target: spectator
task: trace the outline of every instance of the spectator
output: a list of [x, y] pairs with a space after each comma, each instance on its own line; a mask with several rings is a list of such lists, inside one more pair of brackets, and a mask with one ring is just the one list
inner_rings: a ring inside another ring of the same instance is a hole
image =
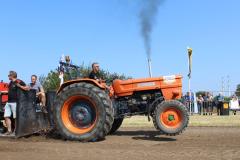
[[203, 102], [203, 115], [207, 115], [208, 109], [208, 93], [206, 92], [203, 97], [204, 101]]
[[41, 84], [37, 81], [37, 77], [36, 75], [32, 75], [31, 78], [31, 82], [28, 87], [30, 88], [28, 89], [35, 90], [36, 92], [36, 94], [38, 102], [40, 102], [41, 109], [43, 113], [47, 114], [48, 113], [46, 107], [46, 98], [44, 90]]
[[194, 103], [195, 97], [194, 99], [195, 95], [192, 91], [191, 93], [191, 108], [192, 106], [191, 110], [193, 114], [194, 112]]
[[202, 95], [200, 95], [197, 97], [197, 100], [198, 112], [200, 116], [202, 112], [204, 99], [203, 99]]
[[216, 98], [217, 112], [218, 115], [221, 115], [223, 103], [224, 101], [224, 97], [221, 92], [220, 94], [219, 92], [219, 94]]
[[190, 92], [186, 92], [188, 93], [184, 96], [186, 106], [187, 106], [189, 113], [190, 111], [192, 115], [194, 111], [194, 93], [191, 93], [191, 98], [190, 96]]
[[234, 115], [236, 115], [237, 110], [240, 110], [239, 101], [236, 95], [233, 95], [231, 100], [230, 101], [230, 108], [233, 112]]
[[208, 100], [207, 105], [207, 111], [209, 115], [212, 115], [213, 111], [213, 99], [214, 99], [212, 94], [208, 93], [207, 100]]
[[190, 100], [189, 93], [188, 91], [184, 96], [184, 103], [188, 110], [189, 111], [190, 111], [189, 104]]
[[[17, 78], [17, 73], [14, 71], [10, 71], [8, 76], [10, 81], [8, 88], [9, 88], [8, 93], [8, 101], [5, 106], [4, 116], [6, 125], [7, 125], [7, 133], [6, 131], [5, 135], [14, 135], [15, 131], [15, 127], [12, 131], [12, 125], [11, 116], [12, 116], [15, 122], [16, 116], [16, 111], [18, 98], [17, 91], [18, 93], [18, 89], [27, 90], [27, 88], [25, 84], [22, 80], [18, 79]], [[16, 123], [15, 126], [16, 128]]]

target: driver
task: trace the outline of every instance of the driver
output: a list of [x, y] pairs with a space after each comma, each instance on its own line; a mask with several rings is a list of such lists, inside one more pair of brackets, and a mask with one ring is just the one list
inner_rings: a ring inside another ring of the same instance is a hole
[[92, 79], [97, 80], [99, 83], [101, 81], [100, 74], [100, 70], [99, 63], [95, 62], [92, 64], [92, 70], [90, 74], [89, 73], [89, 78]]
[[92, 70], [89, 75], [90, 80], [91, 79], [95, 79], [94, 80], [98, 81], [98, 83], [101, 83], [106, 89], [110, 91], [111, 89], [111, 87], [110, 87], [104, 83], [102, 83], [102, 79], [100, 75], [100, 68], [99, 63], [95, 62], [92, 64]]

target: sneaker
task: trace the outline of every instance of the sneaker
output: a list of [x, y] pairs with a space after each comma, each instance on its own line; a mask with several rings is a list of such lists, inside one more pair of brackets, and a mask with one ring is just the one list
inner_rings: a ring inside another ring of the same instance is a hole
[[9, 136], [13, 133], [8, 131], [2, 135], [6, 136]]
[[15, 136], [16, 135], [15, 131], [13, 132], [8, 136]]
[[43, 113], [47, 114], [48, 112], [45, 106], [42, 106], [41, 109]]

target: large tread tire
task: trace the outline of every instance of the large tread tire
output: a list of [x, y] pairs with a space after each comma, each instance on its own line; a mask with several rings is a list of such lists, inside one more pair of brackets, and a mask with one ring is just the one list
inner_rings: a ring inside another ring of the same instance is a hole
[[123, 122], [124, 118], [117, 118], [119, 119], [114, 119], [114, 121], [112, 125], [112, 127], [109, 133], [110, 134], [114, 134], [121, 126]]
[[[113, 115], [113, 109], [111, 101], [108, 95], [107, 95], [105, 91], [92, 84], [86, 83], [87, 82], [83, 82], [79, 83], [75, 83], [70, 85], [66, 87], [60, 92], [56, 98], [55, 104], [54, 107], [54, 118], [56, 125], [57, 132], [61, 135], [63, 139], [70, 140], [75, 140], [83, 142], [96, 141], [104, 139], [105, 137], [109, 132], [112, 126], [112, 124], [114, 120]], [[98, 111], [97, 112], [97, 117], [96, 123], [92, 129], [88, 132], [83, 134], [77, 134], [72, 132], [67, 128], [65, 126], [61, 117], [61, 114], [62, 108], [66, 100], [72, 96], [78, 96], [78, 95], [82, 96], [86, 96], [92, 100], [96, 105]]]
[[[160, 133], [166, 135], [171, 136], [175, 136], [180, 134], [185, 130], [188, 125], [189, 121], [189, 117], [188, 112], [185, 106], [180, 102], [175, 100], [172, 100], [168, 101], [164, 101], [157, 105], [153, 113], [153, 123], [156, 129], [160, 131]], [[162, 122], [160, 117], [163, 112], [167, 110], [168, 109], [173, 109], [178, 111], [178, 112], [181, 116], [181, 121], [178, 127], [166, 127], [163, 122]]]

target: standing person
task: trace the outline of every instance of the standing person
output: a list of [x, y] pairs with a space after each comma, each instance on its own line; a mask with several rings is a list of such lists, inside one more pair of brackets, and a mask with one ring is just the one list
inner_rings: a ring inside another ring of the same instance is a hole
[[210, 93], [208, 93], [208, 111], [209, 115], [212, 115], [213, 113], [213, 99], [214, 99], [212, 94]]
[[187, 109], [188, 107], [188, 112], [192, 112], [191, 113], [192, 116], [194, 112], [194, 95], [192, 92], [190, 97], [190, 92], [187, 92], [187, 93], [184, 97], [186, 103]]
[[38, 100], [39, 101], [41, 106], [42, 112], [46, 114], [48, 113], [46, 107], [46, 99], [45, 92], [42, 85], [37, 81], [37, 77], [38, 78], [36, 75], [32, 75], [31, 78], [31, 82], [28, 87], [29, 87], [30, 90], [35, 90], [36, 92], [36, 96]]
[[[8, 88], [8, 101], [5, 106], [4, 116], [6, 125], [7, 125], [7, 133], [6, 131], [5, 135], [14, 135], [15, 129], [15, 127], [12, 131], [12, 124], [11, 117], [12, 115], [15, 122], [16, 116], [16, 112], [18, 97], [18, 89], [27, 90], [26, 84], [21, 80], [19, 79], [17, 79], [17, 73], [14, 71], [10, 71], [8, 76], [10, 81]], [[16, 128], [16, 125], [15, 126]]]
[[203, 104], [204, 100], [201, 94], [197, 97], [197, 101], [198, 111], [199, 115], [201, 115], [203, 107]]
[[230, 101], [230, 110], [232, 110], [234, 115], [236, 115], [238, 110], [240, 110], [239, 101], [237, 96], [235, 95], [233, 95], [231, 100]]
[[203, 97], [204, 101], [203, 102], [203, 115], [207, 115], [208, 111], [208, 94], [206, 91]]
[[190, 95], [189, 97], [190, 93], [188, 92], [187, 92], [184, 97], [184, 101], [189, 113], [190, 113]]
[[194, 94], [195, 93], [191, 92], [191, 106], [192, 116], [194, 112], [194, 103], [195, 99]]
[[219, 94], [216, 98], [217, 112], [218, 115], [221, 115], [223, 103], [224, 101], [224, 97], [221, 92], [220, 94], [219, 92]]

